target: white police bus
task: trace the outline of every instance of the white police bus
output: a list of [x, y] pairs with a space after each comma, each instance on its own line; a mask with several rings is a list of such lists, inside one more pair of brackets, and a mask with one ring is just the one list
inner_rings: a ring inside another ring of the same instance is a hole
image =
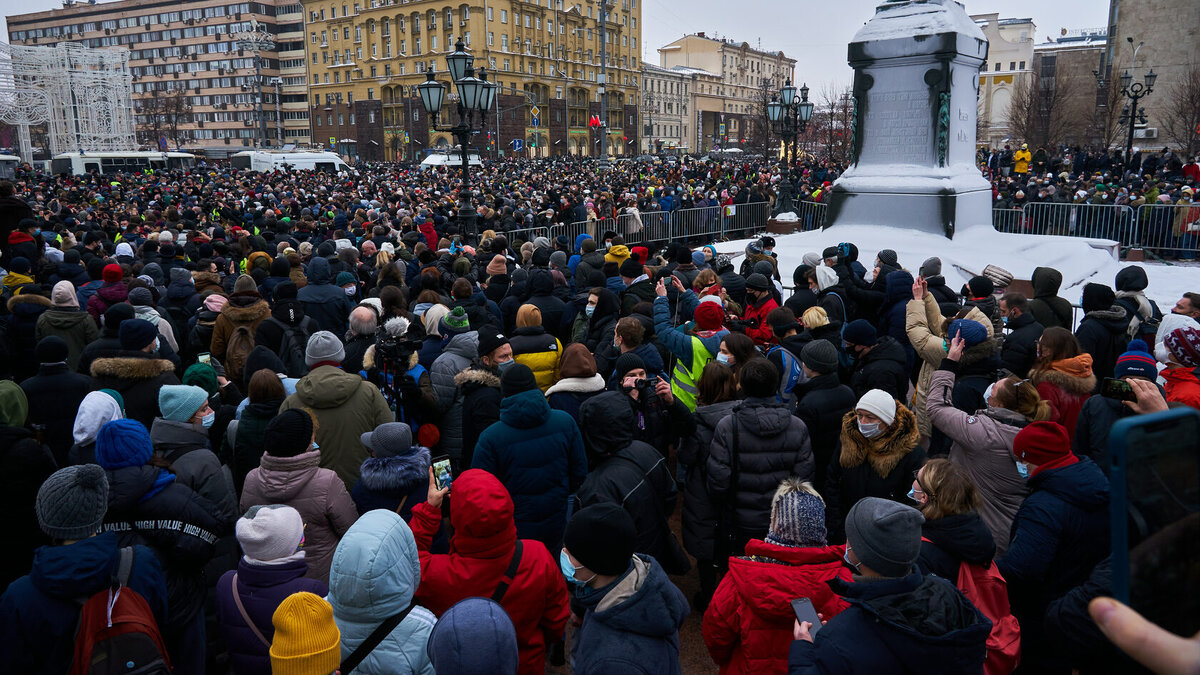
[[51, 159], [51, 173], [58, 175], [68, 174], [77, 175], [85, 175], [94, 171], [104, 174], [129, 173], [140, 173], [148, 171], [187, 169], [194, 167], [195, 159], [194, 154], [182, 152], [142, 151], [106, 151], [102, 152], [73, 152], [56, 155]]
[[308, 151], [299, 150], [287, 151], [248, 150], [236, 153], [230, 157], [231, 164], [235, 169], [259, 172], [303, 170], [313, 170], [331, 173], [349, 171], [350, 167], [334, 152]]

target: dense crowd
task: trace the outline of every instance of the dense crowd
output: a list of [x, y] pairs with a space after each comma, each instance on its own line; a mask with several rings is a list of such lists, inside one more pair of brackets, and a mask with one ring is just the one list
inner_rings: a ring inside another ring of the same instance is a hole
[[[1108, 433], [1121, 418], [1179, 405], [1200, 409], [1200, 292], [1161, 309], [1146, 296], [1147, 274], [1136, 264], [1084, 289], [1081, 320], [1060, 293], [1061, 273], [1037, 268], [1031, 297], [1007, 288], [1012, 278], [993, 268], [958, 289], [946, 284], [938, 257], [902, 261], [889, 249], [863, 261], [854, 242], [810, 252], [794, 270], [781, 269], [769, 235], [732, 250], [726, 242], [660, 241], [605, 229], [615, 215], [775, 200], [782, 190], [819, 202], [837, 167], [694, 161], [661, 166], [622, 165], [602, 177], [575, 163], [493, 163], [478, 171], [467, 190], [456, 174], [379, 165], [347, 174], [241, 174], [214, 167], [185, 173], [64, 178], [27, 174], [0, 186], [2, 301], [0, 305], [0, 478], [11, 543], [0, 578], [0, 672], [61, 673], [89, 659], [122, 658], [150, 673], [168, 660], [175, 673], [539, 673], [568, 659], [577, 673], [680, 673], [679, 630], [690, 613], [701, 615], [704, 644], [723, 673], [982, 672], [1127, 672], [1133, 665], [1088, 616], [1088, 601], [1110, 593]], [[528, 236], [527, 228], [585, 221], [595, 225], [574, 236]], [[1105, 377], [1130, 383], [1137, 400], [1124, 402], [1098, 394]], [[790, 601], [808, 597], [825, 625], [797, 621]], [[676, 579], [696, 573], [701, 590], [687, 599]], [[680, 538], [669, 524], [681, 501]], [[459, 217], [460, 198], [476, 217]]]

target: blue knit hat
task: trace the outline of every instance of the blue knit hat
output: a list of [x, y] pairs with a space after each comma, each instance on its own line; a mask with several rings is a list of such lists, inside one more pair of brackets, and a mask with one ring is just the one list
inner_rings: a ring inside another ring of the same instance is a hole
[[129, 419], [121, 419], [108, 422], [103, 425], [97, 435], [94, 447], [95, 457], [98, 464], [106, 470], [145, 465], [153, 455], [153, 445], [146, 427], [138, 421]]
[[1113, 377], [1118, 379], [1128, 376], [1135, 376], [1153, 380], [1157, 377], [1157, 370], [1155, 357], [1149, 353], [1149, 349], [1147, 343], [1140, 339], [1136, 339], [1129, 342], [1126, 351], [1117, 358]]
[[794, 478], [788, 478], [780, 485], [773, 497], [769, 532], [765, 541], [781, 546], [796, 547], [826, 547], [825, 507], [824, 502], [811, 485]]
[[981, 343], [988, 339], [987, 331], [985, 327], [977, 321], [966, 319], [957, 319], [951, 323], [947, 331], [947, 341], [956, 337], [964, 339], [967, 347], [971, 347]]
[[502, 607], [490, 599], [475, 597], [460, 601], [444, 613], [430, 633], [426, 650], [432, 664], [438, 672], [451, 672], [463, 675], [504, 674], [516, 674], [519, 661], [519, 655], [514, 625]]
[[191, 385], [164, 385], [159, 389], [158, 403], [163, 419], [179, 422], [186, 422], [208, 401], [208, 394], [204, 389]]
[[121, 323], [118, 332], [121, 349], [134, 351], [143, 349], [156, 340], [159, 334], [158, 329], [148, 321], [141, 319], [129, 319]]

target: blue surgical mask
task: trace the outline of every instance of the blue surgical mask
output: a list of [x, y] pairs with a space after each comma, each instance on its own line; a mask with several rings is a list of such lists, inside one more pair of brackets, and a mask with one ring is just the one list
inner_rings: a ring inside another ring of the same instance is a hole
[[211, 412], [201, 418], [201, 423], [202, 427], [207, 428], [212, 427], [215, 421], [215, 412]]
[[843, 558], [844, 562], [855, 570], [856, 574], [858, 572], [861, 562], [856, 564], [851, 561], [848, 556], [850, 549], [848, 545], [844, 553]]
[[1018, 472], [1024, 480], [1029, 478], [1029, 467], [1027, 463], [1021, 462], [1016, 462], [1016, 467]]
[[595, 309], [595, 305], [586, 305], [585, 308], [585, 315], [589, 318], [593, 316]]
[[318, 443], [314, 440], [312, 443], [311, 450], [319, 450], [320, 447]]
[[504, 372], [509, 368], [516, 363], [515, 359], [510, 359], [510, 360], [498, 363], [497, 368], [500, 372]]
[[716, 356], [716, 360], [721, 363], [728, 365], [730, 362], [730, 356], [724, 353], [719, 352]]
[[577, 569], [571, 562], [569, 557], [565, 549], [560, 551], [560, 570], [568, 582], [576, 586], [584, 586], [597, 576], [595, 575], [586, 580], [580, 580], [575, 577]]
[[917, 497], [914, 489], [910, 488], [909, 493], [908, 491], [907, 496], [910, 500], [919, 504], [920, 502]]

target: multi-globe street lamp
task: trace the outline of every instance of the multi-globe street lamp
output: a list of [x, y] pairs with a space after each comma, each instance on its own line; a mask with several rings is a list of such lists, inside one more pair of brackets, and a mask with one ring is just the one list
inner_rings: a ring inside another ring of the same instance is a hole
[[1157, 76], [1151, 68], [1144, 76], [1144, 82], [1134, 82], [1131, 74], [1127, 69], [1119, 78], [1121, 87], [1120, 94], [1131, 101], [1123, 109], [1118, 122], [1127, 126], [1128, 130], [1126, 150], [1125, 154], [1127, 166], [1132, 163], [1132, 150], [1134, 139], [1134, 133], [1136, 124], [1146, 125], [1147, 121], [1144, 108], [1138, 107], [1138, 102], [1152, 92]]
[[808, 101], [809, 88], [804, 84], [799, 90], [799, 96], [796, 88], [788, 78], [777, 96], [772, 94], [772, 99], [767, 105], [767, 112], [770, 122], [776, 126], [784, 143], [784, 162], [789, 163], [788, 150], [791, 145], [791, 160], [796, 158], [795, 140], [806, 131], [814, 109], [814, 104]]

